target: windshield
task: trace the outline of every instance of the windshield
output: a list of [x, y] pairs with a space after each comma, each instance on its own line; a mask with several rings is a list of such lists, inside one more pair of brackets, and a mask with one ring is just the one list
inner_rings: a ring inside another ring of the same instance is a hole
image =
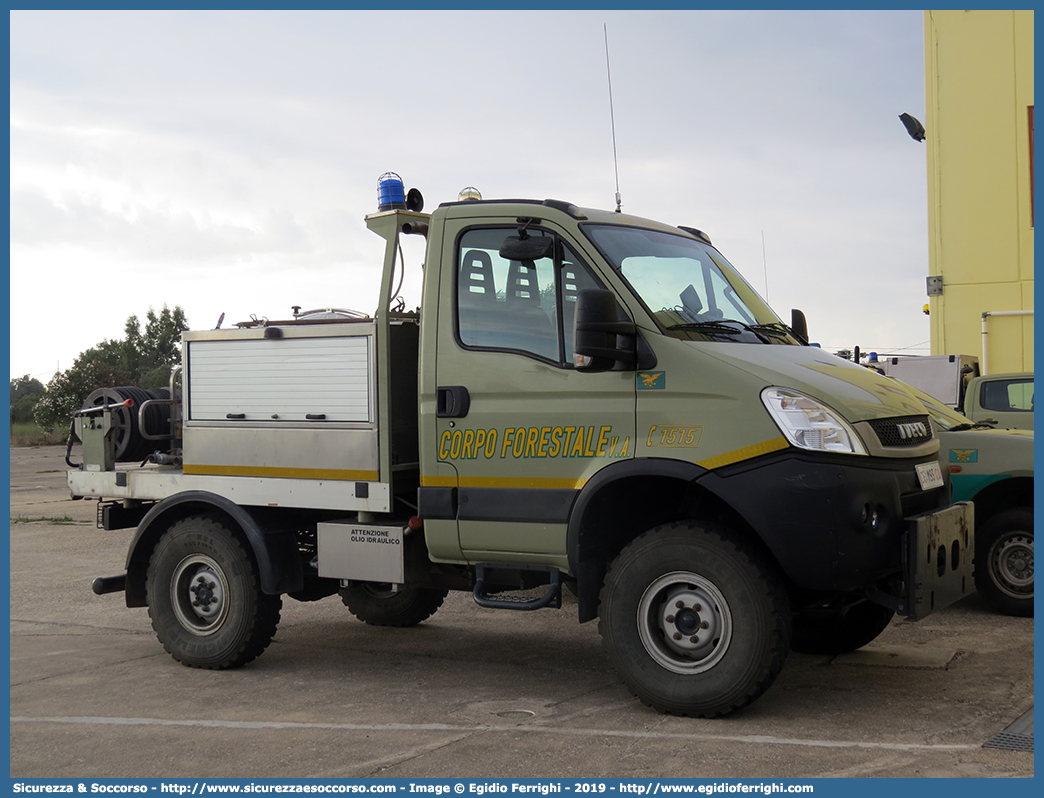
[[617, 272], [624, 278], [666, 334], [686, 339], [779, 344], [799, 344], [798, 339], [717, 250], [686, 235], [633, 227], [610, 225], [584, 225], [584, 231]]

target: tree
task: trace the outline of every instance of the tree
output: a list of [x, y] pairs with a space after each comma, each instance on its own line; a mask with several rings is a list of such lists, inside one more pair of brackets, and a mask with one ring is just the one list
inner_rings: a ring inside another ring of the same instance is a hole
[[44, 393], [45, 389], [44, 385], [38, 380], [27, 374], [19, 378], [12, 379], [10, 382], [10, 396], [11, 404], [14, 404], [23, 399], [28, 397], [37, 396]]
[[11, 424], [31, 422], [33, 410], [38, 400], [45, 393], [45, 386], [39, 381], [27, 375], [10, 381], [10, 415]]
[[165, 304], [158, 317], [150, 307], [146, 315], [146, 324], [142, 339], [142, 370], [154, 369], [158, 366], [171, 367], [180, 360], [180, 338], [182, 332], [188, 330], [188, 324], [183, 309], [177, 306], [171, 312]]
[[146, 316], [146, 324], [143, 332], [137, 316], [133, 315], [126, 320], [123, 340], [108, 339], [81, 353], [69, 369], [55, 374], [49, 382], [44, 395], [35, 405], [32, 418], [46, 431], [69, 425], [72, 413], [81, 407], [87, 396], [98, 388], [131, 385], [146, 389], [167, 386], [171, 368], [180, 360], [180, 335], [188, 328], [187, 317], [179, 305], [172, 311], [165, 305], [158, 315], [150, 307]]
[[121, 344], [119, 365], [134, 376], [134, 382], [138, 387], [147, 388], [163, 387], [168, 384], [171, 368], [180, 361], [180, 337], [182, 332], [188, 329], [187, 319], [182, 308], [176, 306], [172, 312], [165, 304], [158, 315], [150, 307], [146, 315], [146, 323], [143, 331], [138, 316], [130, 315], [125, 325], [125, 337]]
[[131, 384], [129, 373], [107, 360], [117, 353], [117, 341], [107, 341], [97, 346], [87, 350], [77, 357], [72, 367], [64, 371], [57, 372], [48, 383], [45, 394], [35, 405], [33, 416], [37, 424], [46, 431], [68, 426], [73, 412], [83, 406], [83, 402], [90, 393], [98, 388]]

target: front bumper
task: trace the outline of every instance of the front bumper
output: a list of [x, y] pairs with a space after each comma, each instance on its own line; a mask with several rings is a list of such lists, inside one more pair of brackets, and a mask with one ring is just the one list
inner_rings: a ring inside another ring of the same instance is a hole
[[825, 458], [790, 450], [769, 457], [707, 473], [697, 481], [736, 510], [767, 545], [792, 584], [799, 590], [821, 593], [869, 593], [885, 579], [903, 578], [905, 595], [894, 599], [898, 613], [919, 618], [956, 600], [972, 590], [971, 572], [974, 535], [970, 506], [949, 507], [949, 486], [922, 491], [915, 468], [920, 459], [902, 460], [838, 456]]

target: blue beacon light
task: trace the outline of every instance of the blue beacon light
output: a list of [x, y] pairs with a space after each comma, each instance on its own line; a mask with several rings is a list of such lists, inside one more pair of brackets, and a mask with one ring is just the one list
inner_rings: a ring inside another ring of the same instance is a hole
[[386, 172], [378, 178], [378, 211], [402, 210], [407, 209], [404, 185], [400, 176], [393, 172]]

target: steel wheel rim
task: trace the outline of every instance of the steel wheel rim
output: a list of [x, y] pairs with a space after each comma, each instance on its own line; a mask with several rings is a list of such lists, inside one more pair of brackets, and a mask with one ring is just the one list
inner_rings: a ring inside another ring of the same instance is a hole
[[994, 583], [1004, 594], [1017, 599], [1032, 598], [1034, 573], [1033, 554], [1033, 536], [1023, 533], [1014, 533], [995, 542], [991, 547], [988, 559], [990, 573]]
[[182, 560], [172, 574], [170, 590], [172, 607], [179, 622], [185, 629], [195, 635], [204, 636], [211, 634], [219, 629], [227, 616], [229, 591], [228, 582], [223, 570], [214, 559], [206, 555], [194, 554]]
[[691, 572], [677, 571], [661, 576], [647, 587], [638, 603], [637, 622], [640, 639], [646, 651], [656, 663], [670, 672], [680, 674], [697, 674], [711, 669], [724, 657], [731, 641], [733, 624], [730, 610], [722, 593], [706, 578]]

